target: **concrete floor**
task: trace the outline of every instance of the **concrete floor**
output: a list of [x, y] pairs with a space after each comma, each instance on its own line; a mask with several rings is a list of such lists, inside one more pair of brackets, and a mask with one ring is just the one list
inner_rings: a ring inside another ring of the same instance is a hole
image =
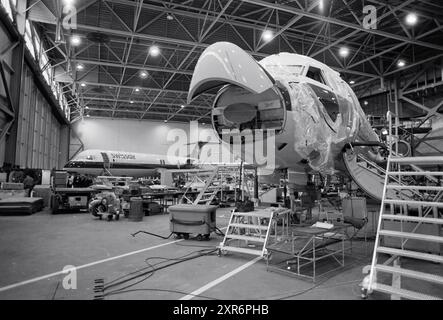
[[[134, 238], [130, 234], [141, 229], [163, 235], [169, 235], [169, 221], [167, 215], [146, 216], [142, 222], [131, 222], [126, 219], [110, 222], [97, 220], [87, 213], [50, 215], [47, 210], [30, 216], [0, 216], [0, 299], [94, 299], [94, 280], [103, 278], [106, 283], [147, 266], [147, 262], [153, 264], [162, 261], [154, 257], [177, 258], [198, 250], [208, 250], [218, 245], [223, 237], [212, 234], [210, 241], [164, 239], [141, 234]], [[355, 241], [352, 252], [347, 254], [345, 267], [329, 274], [326, 278], [320, 279], [314, 284], [308, 281], [274, 272], [267, 271], [265, 261], [261, 260], [221, 282], [200, 293], [195, 299], [314, 299], [318, 300], [331, 299], [360, 300], [360, 283], [362, 279], [362, 267], [370, 263], [372, 242]], [[253, 257], [239, 254], [230, 254], [220, 257], [214, 254], [180, 263], [156, 272], [146, 280], [118, 294], [105, 296], [105, 299], [179, 299], [225, 275], [253, 259]], [[63, 286], [64, 274], [42, 277], [62, 270], [69, 265], [77, 267], [77, 288], [65, 290]], [[217, 225], [220, 229], [227, 225], [230, 209], [217, 209]], [[386, 295], [374, 294], [370, 299], [387, 299]], [[111, 258], [143, 249], [146, 250], [115, 259]], [[17, 286], [3, 290], [10, 285]], [[110, 292], [118, 287], [105, 291]], [[30, 283], [22, 283], [31, 279]], [[105, 259], [109, 261], [99, 262]]]

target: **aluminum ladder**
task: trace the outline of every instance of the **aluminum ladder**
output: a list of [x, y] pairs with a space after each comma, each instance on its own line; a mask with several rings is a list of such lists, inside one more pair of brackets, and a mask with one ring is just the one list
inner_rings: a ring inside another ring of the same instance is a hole
[[[443, 298], [420, 292], [401, 288], [401, 278], [409, 278], [434, 284], [443, 288], [443, 276], [436, 274], [403, 268], [400, 262], [400, 258], [409, 258], [443, 264], [443, 256], [423, 251], [406, 249], [407, 240], [418, 240], [427, 243], [443, 244], [443, 237], [440, 236], [443, 219], [437, 208], [443, 208], [443, 185], [407, 185], [389, 182], [395, 176], [397, 181], [405, 177], [430, 176], [428, 177], [443, 176], [443, 172], [435, 171], [415, 170], [417, 164], [429, 167], [443, 164], [443, 156], [415, 157], [395, 157], [389, 156], [388, 161], [382, 200], [372, 261], [368, 281], [364, 286], [365, 294], [375, 291], [383, 292], [391, 295], [391, 298], [422, 299], [426, 300]], [[403, 190], [418, 191], [425, 191], [429, 194], [426, 198], [401, 200], [389, 198], [387, 190], [399, 188]], [[438, 235], [419, 233], [419, 228], [423, 225], [435, 225], [439, 231]], [[381, 274], [392, 274], [392, 286], [379, 282]], [[384, 226], [387, 221], [396, 222], [400, 230], [392, 230]], [[400, 239], [400, 247], [387, 244], [387, 238]], [[412, 216], [408, 214], [408, 207], [418, 208], [418, 216]], [[384, 262], [380, 263], [379, 254], [386, 254], [391, 257]], [[415, 224], [412, 230], [403, 231], [407, 226], [411, 227], [411, 223]], [[385, 213], [385, 204], [390, 206], [389, 213]], [[407, 166], [415, 171], [405, 171], [403, 166]], [[391, 166], [398, 167], [391, 171]]]
[[[192, 203], [195, 205], [201, 205], [203, 204], [210, 205], [214, 199], [216, 197], [222, 186], [221, 182], [218, 178], [219, 174], [219, 170], [217, 167], [210, 176], [206, 182], [204, 187], [197, 196], [194, 202]], [[219, 183], [215, 185], [214, 184], [214, 183]]]
[[[267, 257], [267, 251], [266, 246], [270, 233], [274, 212], [270, 210], [264, 209], [248, 212], [232, 212], [225, 236], [223, 240], [218, 247], [219, 251], [219, 255], [226, 252], [234, 252], [248, 254], [263, 257]], [[252, 244], [253, 248], [250, 247]]]
[[[200, 196], [205, 193], [218, 174], [218, 168], [216, 168], [212, 170], [198, 170], [194, 172], [194, 175], [192, 180], [189, 184], [182, 196], [179, 202], [179, 203], [194, 204], [201, 204], [200, 200], [201, 200], [203, 196]], [[189, 197], [189, 192], [191, 191], [192, 187], [195, 182], [201, 182], [206, 184], [204, 186], [195, 199], [192, 199], [192, 197]], [[209, 177], [206, 181], [204, 180], [200, 177], [201, 175], [208, 176], [208, 171], [209, 173]], [[199, 197], [200, 198], [198, 202], [196, 201]]]

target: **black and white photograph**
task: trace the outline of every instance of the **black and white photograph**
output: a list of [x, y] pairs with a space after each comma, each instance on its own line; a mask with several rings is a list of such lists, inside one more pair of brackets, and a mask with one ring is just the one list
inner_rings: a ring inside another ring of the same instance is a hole
[[0, 302], [27, 301], [91, 301], [145, 301], [143, 312], [157, 310], [163, 319], [256, 318], [275, 318], [303, 308], [295, 303], [339, 301], [358, 305], [359, 310], [383, 311], [369, 304], [398, 300], [443, 300], [443, 0], [0, 0]]

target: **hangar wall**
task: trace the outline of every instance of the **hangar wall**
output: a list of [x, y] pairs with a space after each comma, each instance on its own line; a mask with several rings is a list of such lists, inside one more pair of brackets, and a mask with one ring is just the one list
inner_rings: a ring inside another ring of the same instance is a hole
[[61, 125], [52, 113], [50, 106], [40, 91], [35, 86], [32, 72], [27, 65], [24, 67], [22, 79], [22, 89], [20, 99], [18, 125], [16, 147], [16, 163], [22, 167], [49, 169], [58, 166], [58, 157], [60, 149]]
[[[169, 148], [175, 141], [168, 141], [167, 138], [172, 129], [181, 129], [188, 135], [189, 143], [191, 135], [195, 135], [197, 132], [191, 128], [189, 123], [171, 122], [167, 123], [156, 121], [141, 120], [119, 119], [89, 118], [85, 118], [76, 122], [72, 126], [72, 131], [76, 135], [83, 145], [83, 150], [92, 149], [100, 149], [116, 151], [124, 151], [144, 153], [166, 154]], [[204, 141], [218, 141], [210, 125], [204, 126], [200, 124], [198, 128], [199, 140]], [[70, 154], [70, 159], [78, 149], [78, 143], [71, 139]]]
[[68, 155], [67, 151], [69, 124], [51, 89], [42, 76], [40, 67], [34, 57], [27, 48], [24, 38], [18, 33], [17, 28], [5, 14], [2, 8], [0, 9], [0, 62], [0, 166], [9, 165], [18, 165], [22, 168], [44, 169], [61, 168], [66, 161]]

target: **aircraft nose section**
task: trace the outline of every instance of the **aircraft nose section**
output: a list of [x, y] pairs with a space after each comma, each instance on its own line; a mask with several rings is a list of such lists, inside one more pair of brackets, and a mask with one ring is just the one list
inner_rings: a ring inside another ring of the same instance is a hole
[[227, 84], [232, 84], [243, 88], [253, 93], [259, 94], [273, 87], [274, 81], [270, 75], [266, 73], [262, 67], [246, 52], [235, 44], [224, 42], [218, 42], [206, 48], [200, 57], [196, 65], [192, 78], [187, 98], [189, 103], [197, 96], [204, 92], [221, 86]]

